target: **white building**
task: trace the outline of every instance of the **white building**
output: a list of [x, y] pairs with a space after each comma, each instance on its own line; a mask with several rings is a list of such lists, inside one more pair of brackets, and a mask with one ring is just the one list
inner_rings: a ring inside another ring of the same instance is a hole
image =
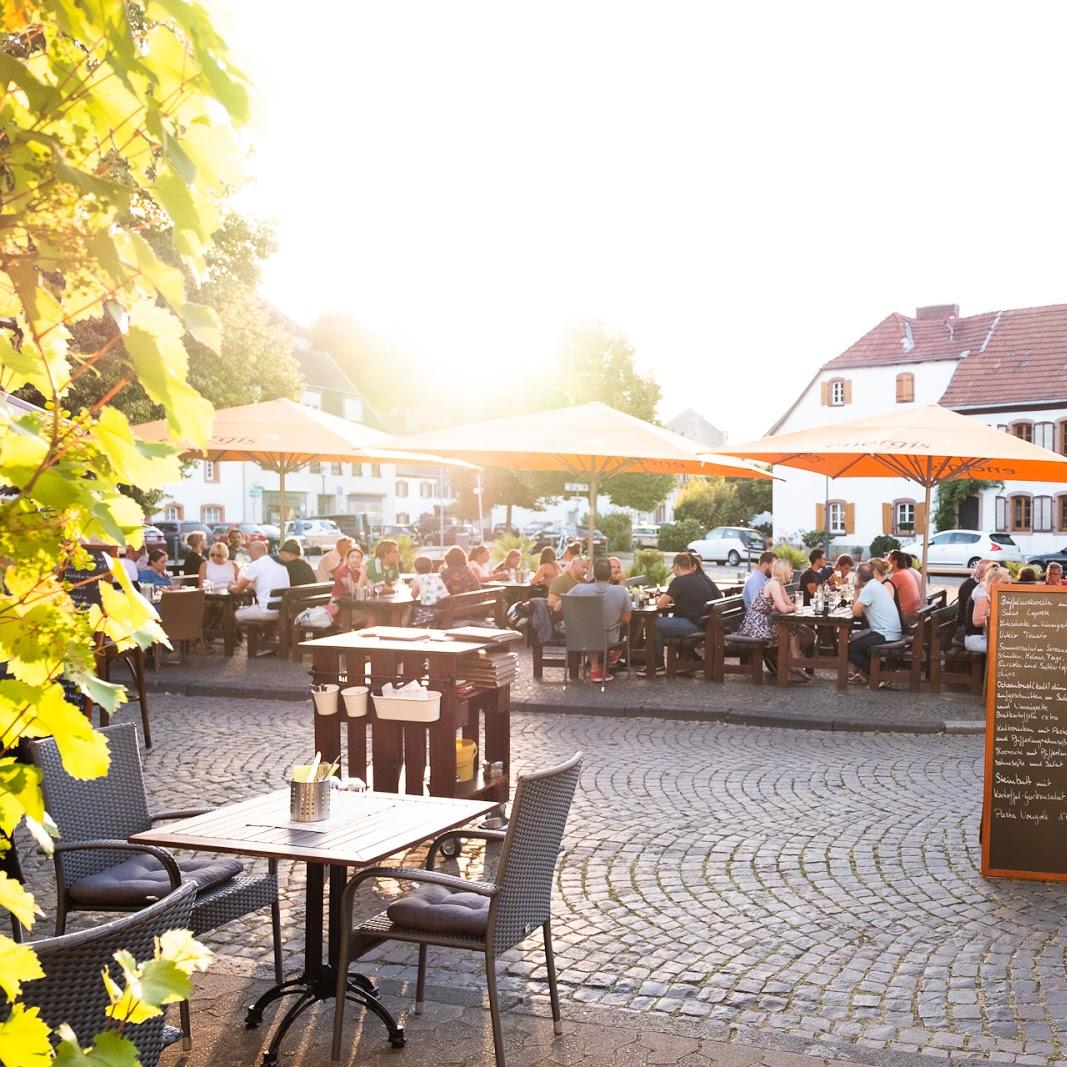
[[[904, 407], [937, 403], [1061, 453], [1067, 452], [1067, 305], [990, 312], [961, 318], [957, 304], [919, 308], [914, 318], [893, 313], [843, 353], [825, 364], [768, 433], [785, 433], [827, 423], [836, 417], [844, 421], [882, 413], [896, 405]], [[834, 534], [833, 548], [867, 548], [875, 536], [885, 533], [904, 538], [928, 528], [931, 517], [923, 513], [923, 488], [903, 479], [837, 479], [779, 466], [773, 490], [775, 539], [795, 540], [800, 531], [827, 528]], [[1067, 540], [1067, 484], [1007, 483], [1002, 490], [987, 490], [961, 503], [956, 524], [962, 528], [1010, 533], [1025, 554], [1057, 548]]]
[[[437, 470], [429, 467], [397, 468], [391, 464], [347, 463], [314, 463], [286, 476], [286, 502], [290, 517], [351, 515], [364, 516], [371, 526], [418, 520], [423, 513], [432, 512], [448, 485], [439, 483]], [[250, 462], [223, 462], [197, 461], [182, 482], [168, 487], [157, 513], [157, 518], [199, 520], [209, 524], [232, 522], [267, 522], [278, 524], [278, 476]], [[358, 422], [386, 429], [355, 386], [330, 355], [299, 346], [295, 351], [305, 383], [302, 403]]]

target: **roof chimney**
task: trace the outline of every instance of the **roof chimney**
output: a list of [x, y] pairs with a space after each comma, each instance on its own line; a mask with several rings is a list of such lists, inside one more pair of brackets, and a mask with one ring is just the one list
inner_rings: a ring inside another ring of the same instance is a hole
[[923, 307], [918, 307], [916, 311], [916, 319], [921, 320], [945, 320], [958, 318], [959, 312], [959, 305], [951, 304], [953, 305], [934, 305]]

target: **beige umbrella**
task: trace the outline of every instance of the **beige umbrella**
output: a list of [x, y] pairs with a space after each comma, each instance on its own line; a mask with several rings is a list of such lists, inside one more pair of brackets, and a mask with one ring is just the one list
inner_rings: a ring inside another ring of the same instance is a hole
[[[279, 509], [282, 533], [285, 527], [285, 476], [312, 462], [358, 461], [466, 467], [470, 465], [419, 452], [407, 452], [390, 447], [396, 439], [386, 433], [290, 400], [283, 398], [215, 411], [212, 434], [204, 448], [189, 447], [182, 458], [199, 458], [212, 461], [251, 461], [279, 475]], [[166, 421], [160, 420], [135, 426], [134, 431], [145, 441], [170, 441]]]
[[466, 460], [472, 463], [518, 471], [568, 471], [589, 485], [589, 545], [592, 550], [598, 481], [622, 473], [685, 474], [769, 479], [769, 473], [750, 463], [727, 456], [701, 458], [698, 444], [672, 432], [596, 401], [580, 405], [523, 414], [456, 426], [393, 440], [396, 447], [412, 451], [425, 451]]
[[[746, 443], [725, 445], [702, 454], [712, 459], [729, 455], [808, 470], [831, 477], [903, 477], [925, 487], [926, 516], [930, 514], [932, 486], [953, 479], [1048, 481], [1067, 482], [1067, 458], [938, 405], [929, 405], [781, 434]], [[925, 594], [928, 538], [923, 531], [922, 583]]]

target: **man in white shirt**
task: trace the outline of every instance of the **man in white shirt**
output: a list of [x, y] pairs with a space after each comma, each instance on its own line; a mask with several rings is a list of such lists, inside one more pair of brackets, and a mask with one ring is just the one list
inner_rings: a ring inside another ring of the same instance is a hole
[[853, 608], [853, 614], [856, 618], [865, 616], [869, 628], [850, 640], [847, 659], [856, 669], [854, 679], [866, 682], [870, 669], [871, 647], [899, 640], [902, 636], [900, 613], [893, 597], [886, 585], [876, 578], [870, 565], [864, 562], [857, 570], [856, 577], [858, 593]]
[[285, 566], [267, 555], [268, 547], [264, 542], [252, 541], [248, 549], [251, 560], [242, 573], [241, 578], [229, 587], [231, 593], [242, 593], [250, 587], [254, 588], [256, 601], [253, 605], [237, 608], [234, 618], [239, 622], [253, 622], [274, 620], [278, 618], [278, 611], [269, 609], [270, 595], [273, 590], [290, 588], [289, 573]]

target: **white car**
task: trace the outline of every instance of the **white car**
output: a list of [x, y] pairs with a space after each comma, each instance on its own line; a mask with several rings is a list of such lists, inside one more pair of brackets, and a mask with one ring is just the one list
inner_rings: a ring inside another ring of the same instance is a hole
[[659, 526], [655, 525], [642, 525], [632, 527], [632, 543], [635, 548], [658, 548]]
[[[987, 558], [1000, 562], [1009, 561], [1023, 562], [1023, 555], [1011, 536], [1005, 533], [964, 530], [950, 530], [937, 533], [930, 539], [928, 547], [928, 568], [932, 571], [936, 569], [972, 569], [979, 560]], [[905, 550], [921, 561], [923, 540], [918, 539], [901, 546]]]
[[703, 561], [724, 562], [730, 566], [736, 566], [745, 558], [757, 559], [764, 549], [765, 539], [763, 534], [756, 530], [734, 527], [720, 527], [708, 531], [703, 538], [689, 543], [688, 550], [698, 554]]
[[286, 524], [286, 537], [292, 537], [300, 542], [307, 554], [321, 554], [333, 549], [337, 540], [344, 534], [332, 519], [312, 518], [293, 520]]

